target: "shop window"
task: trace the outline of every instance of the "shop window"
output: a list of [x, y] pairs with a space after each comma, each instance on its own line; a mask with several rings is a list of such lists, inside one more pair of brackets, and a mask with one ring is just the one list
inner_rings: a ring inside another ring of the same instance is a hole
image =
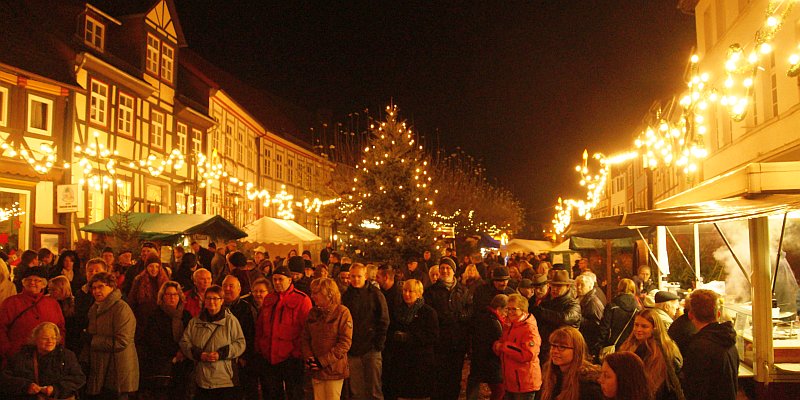
[[53, 106], [53, 101], [45, 98], [30, 94], [28, 97], [28, 105], [27, 130], [32, 133], [40, 134], [49, 136], [52, 135]]
[[0, 250], [8, 253], [13, 249], [17, 249], [17, 251], [28, 249], [29, 223], [29, 191], [3, 188], [0, 188], [0, 208], [9, 212], [9, 219], [0, 222]]

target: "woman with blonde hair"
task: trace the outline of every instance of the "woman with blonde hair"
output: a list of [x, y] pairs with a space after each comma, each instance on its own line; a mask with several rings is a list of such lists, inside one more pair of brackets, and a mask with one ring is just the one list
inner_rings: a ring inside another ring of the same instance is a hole
[[65, 347], [78, 354], [83, 346], [80, 339], [82, 329], [76, 318], [75, 298], [73, 294], [71, 283], [67, 277], [63, 275], [59, 275], [49, 280], [48, 285], [48, 292], [50, 296], [58, 302], [61, 307], [62, 313], [65, 319]]
[[336, 282], [328, 278], [318, 278], [311, 282], [311, 295], [315, 306], [308, 314], [302, 335], [302, 352], [306, 367], [311, 371], [314, 398], [318, 400], [338, 400], [341, 396], [344, 379], [349, 378], [349, 367], [347, 354], [352, 344], [353, 326], [353, 320], [348, 308], [341, 304], [341, 295]]
[[684, 400], [678, 376], [683, 363], [683, 359], [677, 346], [668, 335], [663, 322], [655, 310], [647, 309], [635, 316], [632, 333], [622, 345], [619, 351], [630, 351], [639, 356], [644, 363], [649, 391], [655, 400], [673, 399]]
[[557, 329], [551, 333], [548, 339], [550, 344], [549, 358], [545, 364], [543, 369], [542, 388], [540, 392], [542, 400], [566, 400], [603, 399], [603, 395], [597, 380], [600, 374], [600, 368], [589, 361], [589, 356], [585, 341], [578, 330], [568, 325]]

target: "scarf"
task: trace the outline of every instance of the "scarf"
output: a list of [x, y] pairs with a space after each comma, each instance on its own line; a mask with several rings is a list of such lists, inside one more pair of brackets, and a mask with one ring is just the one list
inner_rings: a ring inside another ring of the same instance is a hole
[[183, 303], [179, 303], [175, 308], [162, 304], [159, 307], [165, 314], [171, 318], [171, 325], [172, 335], [175, 342], [179, 342], [182, 336], [184, 328], [182, 318], [184, 307]]
[[215, 322], [220, 320], [224, 318], [227, 307], [223, 305], [218, 313], [211, 315], [208, 310], [204, 308], [200, 315], [200, 320], [207, 322]]
[[419, 310], [424, 304], [424, 298], [419, 298], [416, 302], [409, 306], [407, 305], [398, 308], [396, 312], [397, 316], [397, 320], [399, 324], [406, 326], [410, 324], [416, 314]]
[[455, 286], [456, 286], [457, 282], [455, 279], [453, 281], [449, 283], [444, 280], [441, 280], [441, 281], [448, 291], [452, 291]]

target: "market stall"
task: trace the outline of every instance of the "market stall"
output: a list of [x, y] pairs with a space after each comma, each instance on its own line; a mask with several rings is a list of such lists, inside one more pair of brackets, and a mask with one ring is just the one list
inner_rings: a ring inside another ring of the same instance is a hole
[[278, 255], [284, 258], [292, 248], [299, 253], [306, 249], [312, 250], [312, 254], [317, 253], [317, 247], [321, 246], [322, 239], [318, 236], [294, 221], [267, 217], [263, 217], [244, 227], [244, 231], [248, 237], [248, 241], [264, 245], [265, 248], [271, 256]]
[[112, 234], [123, 225], [137, 232], [139, 237], [143, 240], [158, 241], [167, 244], [175, 244], [182, 236], [199, 235], [205, 235], [217, 240], [239, 239], [247, 236], [247, 234], [219, 215], [193, 214], [139, 213], [135, 213], [118, 214], [80, 228], [81, 231], [107, 235]]

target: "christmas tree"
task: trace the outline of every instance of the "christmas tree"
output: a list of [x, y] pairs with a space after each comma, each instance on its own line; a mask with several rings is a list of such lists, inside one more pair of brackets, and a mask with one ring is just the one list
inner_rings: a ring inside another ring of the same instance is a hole
[[363, 260], [378, 262], [389, 262], [399, 267], [404, 259], [411, 256], [419, 256], [433, 245], [434, 232], [431, 223], [433, 204], [430, 174], [427, 170], [429, 163], [422, 147], [417, 144], [411, 129], [403, 121], [399, 121], [396, 106], [387, 107], [385, 121], [370, 127], [371, 140], [364, 149], [349, 192], [342, 195], [341, 209], [346, 217], [341, 227], [346, 239]]

